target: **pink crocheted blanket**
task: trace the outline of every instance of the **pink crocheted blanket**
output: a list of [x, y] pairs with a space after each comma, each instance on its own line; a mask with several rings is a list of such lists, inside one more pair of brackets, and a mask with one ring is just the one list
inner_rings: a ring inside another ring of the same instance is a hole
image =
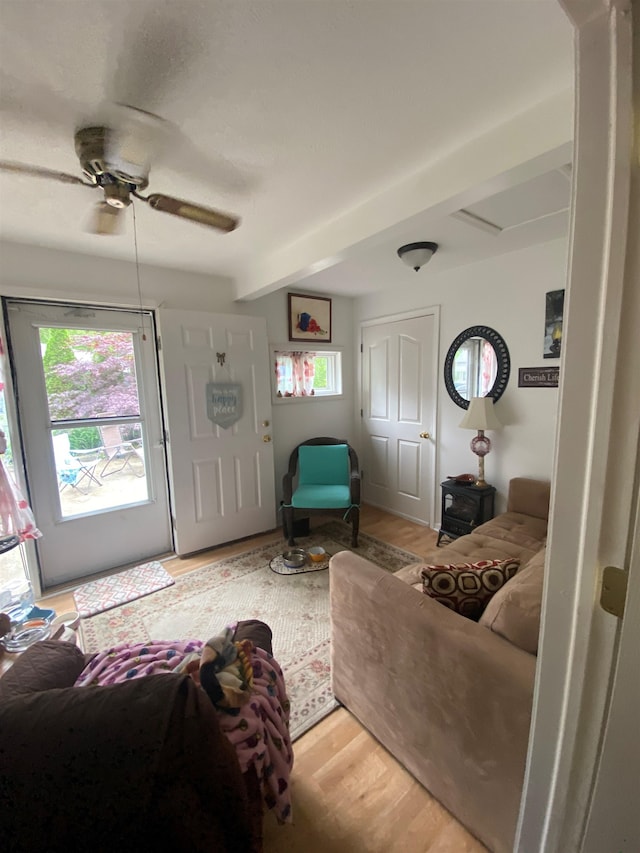
[[[228, 710], [216, 708], [221, 729], [235, 748], [242, 772], [253, 765], [261, 782], [263, 797], [267, 808], [273, 809], [280, 822], [291, 822], [290, 773], [293, 762], [293, 754], [289, 733], [289, 705], [282, 672], [276, 660], [261, 648], [253, 647], [250, 654], [253, 671], [253, 687], [249, 700], [239, 708]], [[201, 652], [204, 642], [197, 640], [183, 641], [161, 641], [144, 644], [122, 644], [97, 654], [84, 669], [76, 681], [76, 686], [109, 685], [148, 675], [179, 671], [187, 658]]]

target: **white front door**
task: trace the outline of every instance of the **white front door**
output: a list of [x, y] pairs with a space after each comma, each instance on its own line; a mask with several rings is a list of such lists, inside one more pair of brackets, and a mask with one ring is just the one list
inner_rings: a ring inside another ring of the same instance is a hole
[[165, 456], [161, 422], [153, 317], [147, 313], [9, 299], [7, 303], [12, 360], [31, 503], [42, 538], [36, 542], [43, 589], [153, 556], [172, 550]]
[[[183, 555], [274, 528], [276, 524], [269, 362], [265, 319], [261, 318], [190, 311], [160, 310], [159, 315], [161, 330], [161, 360], [164, 378], [170, 471], [173, 500], [175, 547], [178, 554]], [[207, 405], [207, 384], [235, 383], [240, 386], [242, 413], [239, 420], [225, 428], [209, 420]]]
[[362, 332], [363, 386], [362, 440], [363, 444], [363, 498], [366, 502], [415, 521], [429, 525], [433, 519], [435, 398], [437, 359], [437, 314], [433, 312], [420, 316], [363, 324]]

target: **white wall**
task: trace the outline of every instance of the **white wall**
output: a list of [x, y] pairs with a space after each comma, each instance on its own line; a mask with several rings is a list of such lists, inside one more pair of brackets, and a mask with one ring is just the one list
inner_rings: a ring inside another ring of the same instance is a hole
[[486, 480], [498, 489], [497, 511], [504, 511], [509, 479], [517, 475], [551, 479], [558, 398], [558, 389], [518, 388], [518, 368], [558, 365], [560, 360], [542, 358], [545, 314], [545, 292], [565, 287], [567, 242], [561, 239], [432, 276], [427, 265], [408, 281], [405, 268], [399, 265], [397, 281], [390, 282], [385, 290], [356, 300], [354, 307], [354, 337], [359, 346], [361, 321], [435, 305], [441, 305], [440, 356], [438, 395], [439, 413], [437, 436], [436, 475], [439, 481], [450, 475], [477, 471], [477, 458], [470, 450], [469, 443], [474, 433], [457, 427], [465, 412], [449, 398], [444, 385], [443, 366], [448, 348], [455, 337], [467, 327], [480, 324], [492, 327], [505, 338], [511, 359], [511, 375], [507, 389], [496, 407], [496, 413], [504, 426], [502, 430], [489, 433], [493, 449], [485, 459]]
[[[433, 276], [428, 266], [407, 280], [407, 270], [399, 264], [397, 280], [388, 282], [386, 290], [355, 300], [334, 295], [332, 305], [332, 344], [343, 349], [343, 398], [338, 400], [294, 401], [273, 406], [273, 434], [278, 502], [281, 495], [281, 483], [292, 447], [306, 438], [323, 434], [344, 437], [359, 450], [359, 363], [360, 321], [434, 305], [441, 305], [439, 407], [436, 464], [436, 475], [439, 481], [447, 475], [477, 470], [477, 459], [469, 448], [471, 433], [457, 428], [463, 413], [447, 396], [442, 377], [442, 363], [452, 339], [470, 325], [484, 324], [495, 328], [505, 339], [510, 352], [512, 370], [508, 388], [495, 409], [505, 429], [489, 434], [494, 447], [486, 460], [486, 479], [498, 488], [498, 512], [504, 508], [509, 478], [517, 475], [551, 478], [558, 393], [556, 389], [518, 389], [518, 368], [557, 364], [556, 360], [542, 358], [545, 304], [544, 292], [565, 287], [566, 240], [561, 239]], [[130, 306], [138, 302], [134, 263], [14, 243], [1, 243], [0, 248], [0, 295], [64, 299]], [[288, 343], [286, 288], [251, 302], [234, 302], [232, 285], [228, 279], [150, 266], [141, 266], [143, 305], [265, 316], [269, 343]], [[305, 292], [302, 282], [288, 288], [295, 292]]]
[[[3, 241], [0, 245], [0, 295], [30, 298], [64, 299], [127, 307], [139, 304], [135, 265], [131, 262]], [[280, 501], [282, 477], [287, 468], [289, 455], [297, 443], [314, 436], [329, 435], [353, 440], [353, 402], [354, 388], [352, 338], [352, 299], [334, 296], [332, 304], [332, 346], [343, 349], [343, 397], [337, 400], [287, 401], [273, 406], [273, 432], [277, 501]], [[151, 308], [158, 307], [265, 316], [269, 343], [287, 343], [287, 290], [280, 291], [251, 302], [234, 302], [234, 292], [230, 279], [141, 264], [140, 273], [143, 306]], [[292, 292], [304, 292], [304, 288], [297, 285], [290, 288]]]
[[[282, 476], [287, 470], [290, 453], [298, 443], [312, 437], [326, 435], [345, 439], [353, 444], [354, 430], [353, 418], [354, 382], [353, 326], [353, 299], [338, 296], [332, 298], [332, 341], [330, 346], [343, 351], [343, 397], [338, 399], [288, 400], [273, 404], [273, 433], [275, 464], [276, 490], [278, 505], [282, 495]], [[236, 309], [246, 314], [265, 317], [267, 321], [267, 333], [270, 344], [288, 344], [288, 290], [284, 289], [251, 302], [236, 304]], [[303, 286], [295, 285], [290, 288], [291, 293], [306, 292]]]
[[[0, 295], [29, 298], [66, 299], [71, 301], [103, 303], [125, 307], [138, 305], [138, 289], [135, 263], [12, 242], [0, 242]], [[233, 285], [230, 279], [184, 271], [145, 265], [140, 266], [140, 280], [143, 306], [151, 308], [156, 307], [191, 309], [235, 313]]]

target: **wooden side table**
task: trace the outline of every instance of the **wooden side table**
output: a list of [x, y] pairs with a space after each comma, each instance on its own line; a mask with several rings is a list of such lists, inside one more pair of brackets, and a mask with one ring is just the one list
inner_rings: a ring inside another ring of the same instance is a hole
[[473, 484], [458, 484], [455, 479], [448, 479], [441, 483], [442, 496], [441, 523], [437, 541], [438, 546], [443, 535], [453, 539], [471, 533], [474, 528], [493, 518], [496, 489], [492, 486], [479, 487]]

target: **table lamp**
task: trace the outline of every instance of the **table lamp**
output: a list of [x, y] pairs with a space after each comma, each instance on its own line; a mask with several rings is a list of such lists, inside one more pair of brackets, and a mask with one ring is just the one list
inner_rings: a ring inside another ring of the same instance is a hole
[[494, 402], [492, 397], [473, 397], [470, 402], [466, 413], [459, 425], [459, 428], [477, 430], [477, 435], [472, 438], [470, 445], [471, 449], [479, 458], [479, 471], [475, 485], [479, 487], [487, 487], [484, 477], [484, 457], [490, 452], [491, 444], [489, 438], [485, 436], [484, 431], [490, 429], [500, 429], [501, 425], [494, 411]]

